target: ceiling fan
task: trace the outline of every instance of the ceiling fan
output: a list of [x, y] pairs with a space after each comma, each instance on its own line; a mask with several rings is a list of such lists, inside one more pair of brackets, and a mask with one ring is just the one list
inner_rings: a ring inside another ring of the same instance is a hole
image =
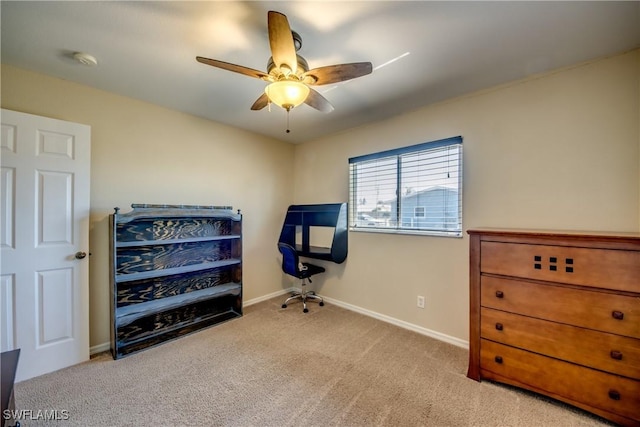
[[288, 19], [284, 14], [273, 11], [268, 11], [268, 30], [270, 47], [272, 56], [268, 61], [266, 73], [250, 68], [222, 61], [197, 56], [196, 60], [201, 63], [263, 80], [270, 83], [266, 86], [265, 91], [252, 105], [251, 110], [260, 110], [272, 102], [283, 108], [288, 112], [293, 108], [303, 103], [323, 112], [331, 112], [334, 108], [328, 100], [309, 86], [330, 84], [345, 81], [372, 73], [372, 64], [368, 62], [362, 62], [333, 65], [316, 68], [310, 70], [306, 60], [296, 53], [302, 45], [301, 37], [290, 29]]

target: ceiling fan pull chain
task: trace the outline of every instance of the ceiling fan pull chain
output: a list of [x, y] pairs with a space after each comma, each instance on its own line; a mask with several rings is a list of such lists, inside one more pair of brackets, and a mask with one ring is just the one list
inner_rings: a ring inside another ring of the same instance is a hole
[[286, 112], [287, 116], [286, 116], [287, 118], [286, 133], [290, 133], [289, 124], [289, 120], [290, 108], [287, 108]]

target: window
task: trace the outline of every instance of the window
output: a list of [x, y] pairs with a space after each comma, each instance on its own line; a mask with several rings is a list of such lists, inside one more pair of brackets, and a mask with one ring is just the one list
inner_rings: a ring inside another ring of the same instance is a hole
[[441, 235], [461, 237], [462, 233], [462, 137], [458, 136], [442, 140], [370, 154], [349, 159], [349, 230]]

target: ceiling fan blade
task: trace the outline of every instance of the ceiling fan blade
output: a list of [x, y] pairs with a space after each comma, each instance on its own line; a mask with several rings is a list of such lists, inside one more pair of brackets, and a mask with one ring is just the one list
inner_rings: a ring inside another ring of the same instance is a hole
[[297, 60], [294, 42], [291, 30], [286, 15], [273, 11], [268, 11], [268, 26], [270, 46], [273, 60], [276, 66], [280, 68], [284, 65], [289, 68], [295, 74], [297, 67]]
[[308, 105], [322, 112], [328, 113], [334, 110], [334, 108], [330, 102], [314, 89], [310, 88], [309, 94], [304, 102]]
[[269, 75], [261, 71], [246, 67], [222, 61], [197, 56], [196, 59], [199, 62], [208, 65], [226, 70], [238, 73], [263, 80], [267, 80], [271, 77]]
[[254, 102], [254, 103], [251, 108], [251, 110], [260, 110], [264, 108], [264, 107], [268, 105], [269, 99], [265, 92]]
[[360, 62], [358, 63], [353, 63], [333, 65], [316, 68], [308, 71], [302, 75], [303, 81], [308, 84], [321, 85], [340, 82], [360, 77], [372, 73], [372, 64], [369, 62]]

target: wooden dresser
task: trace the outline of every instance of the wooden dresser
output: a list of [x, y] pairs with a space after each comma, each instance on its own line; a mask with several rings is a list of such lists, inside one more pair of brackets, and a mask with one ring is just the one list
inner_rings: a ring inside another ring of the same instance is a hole
[[585, 233], [479, 229], [467, 231], [470, 235], [470, 344], [468, 377], [476, 380], [487, 379], [513, 385], [540, 393], [591, 412], [622, 425], [640, 426], [640, 233]]

